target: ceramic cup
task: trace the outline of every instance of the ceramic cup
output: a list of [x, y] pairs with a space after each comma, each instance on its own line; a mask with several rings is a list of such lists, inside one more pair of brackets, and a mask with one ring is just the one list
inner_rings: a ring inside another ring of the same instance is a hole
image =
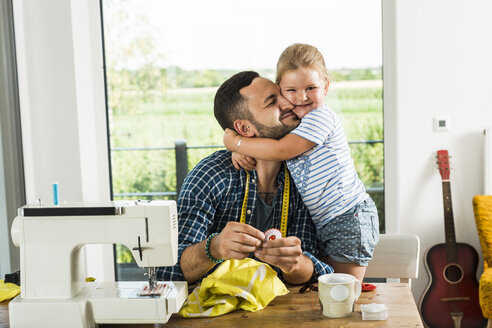
[[349, 316], [353, 311], [354, 302], [358, 299], [361, 293], [361, 282], [351, 275], [342, 273], [332, 273], [323, 275], [318, 278], [318, 287], [319, 297], [323, 315], [332, 318], [339, 318]]

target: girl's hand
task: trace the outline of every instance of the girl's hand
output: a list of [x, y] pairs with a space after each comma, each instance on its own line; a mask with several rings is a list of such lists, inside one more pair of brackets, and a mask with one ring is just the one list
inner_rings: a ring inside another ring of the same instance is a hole
[[254, 158], [234, 152], [232, 152], [232, 161], [234, 166], [238, 171], [242, 168], [246, 170], [250, 171], [254, 169], [256, 165], [256, 161]]
[[240, 139], [237, 137], [241, 137], [236, 133], [236, 131], [226, 128], [225, 131], [224, 137], [223, 138], [223, 142], [226, 147], [229, 151], [236, 151], [237, 149], [237, 144], [238, 140], [235, 138]]

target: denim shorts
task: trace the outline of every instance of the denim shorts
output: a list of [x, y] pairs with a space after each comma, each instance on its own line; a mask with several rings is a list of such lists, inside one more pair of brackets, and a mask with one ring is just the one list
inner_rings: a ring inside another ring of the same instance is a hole
[[318, 236], [321, 254], [328, 256], [335, 262], [350, 263], [355, 263], [362, 266], [367, 266], [372, 257], [375, 245], [377, 244], [379, 237], [379, 225], [377, 209], [373, 200], [369, 197], [343, 214], [330, 221], [318, 230]]

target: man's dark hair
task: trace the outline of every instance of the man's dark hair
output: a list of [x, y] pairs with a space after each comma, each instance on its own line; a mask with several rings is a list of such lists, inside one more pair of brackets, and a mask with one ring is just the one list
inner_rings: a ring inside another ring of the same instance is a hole
[[244, 97], [240, 94], [240, 90], [245, 87], [249, 86], [256, 77], [260, 77], [258, 73], [253, 71], [244, 71], [234, 75], [224, 82], [219, 88], [215, 96], [214, 103], [214, 115], [221, 126], [224, 130], [227, 128], [234, 129], [234, 121], [238, 119], [251, 119], [251, 114], [248, 109]]

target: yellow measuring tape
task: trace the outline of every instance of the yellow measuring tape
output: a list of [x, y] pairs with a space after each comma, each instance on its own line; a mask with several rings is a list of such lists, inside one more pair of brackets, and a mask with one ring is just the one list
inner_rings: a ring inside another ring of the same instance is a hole
[[[284, 163], [285, 175], [283, 193], [283, 197], [281, 215], [281, 223], [280, 230], [284, 239], [286, 236], [288, 216], [289, 201], [290, 189], [290, 177], [285, 164]], [[246, 179], [245, 195], [243, 200], [241, 212], [240, 223], [246, 223], [246, 211], [248, 199], [249, 189], [249, 180], [250, 176], [249, 171], [246, 171], [247, 175]]]

